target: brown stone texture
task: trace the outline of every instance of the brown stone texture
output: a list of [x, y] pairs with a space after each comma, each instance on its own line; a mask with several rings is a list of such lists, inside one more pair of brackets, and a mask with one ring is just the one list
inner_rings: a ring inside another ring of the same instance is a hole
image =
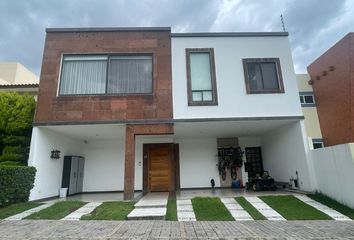
[[[120, 31], [115, 32], [48, 32], [46, 36], [39, 90], [37, 107], [35, 117], [35, 123], [71, 122], [102, 121], [149, 119], [173, 119], [172, 102], [171, 52], [171, 40], [170, 31], [138, 31], [134, 32]], [[57, 96], [57, 92], [60, 73], [61, 58], [63, 54], [87, 54], [90, 53], [148, 53], [153, 55], [153, 93], [141, 95], [109, 95], [61, 96]]]
[[174, 128], [173, 124], [143, 124], [139, 125], [127, 124], [126, 128], [125, 145], [125, 173], [124, 177], [125, 181], [124, 184], [124, 199], [134, 199], [134, 184], [135, 162], [135, 135], [159, 135], [174, 134]]
[[[320, 124], [325, 146], [329, 146], [346, 143], [354, 141], [354, 55], [354, 33], [349, 33], [321, 56], [312, 63], [308, 68], [308, 72], [314, 82], [313, 87]], [[334, 67], [333, 71], [329, 70]]]

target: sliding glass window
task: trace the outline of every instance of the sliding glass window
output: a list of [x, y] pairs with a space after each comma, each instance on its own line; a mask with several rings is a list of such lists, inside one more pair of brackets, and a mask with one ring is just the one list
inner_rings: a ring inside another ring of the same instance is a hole
[[60, 83], [59, 95], [102, 94], [147, 94], [152, 93], [152, 55], [65, 55], [63, 58]]

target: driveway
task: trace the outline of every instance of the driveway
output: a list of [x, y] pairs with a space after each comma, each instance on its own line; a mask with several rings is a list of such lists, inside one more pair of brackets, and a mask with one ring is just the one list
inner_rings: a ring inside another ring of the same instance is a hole
[[55, 240], [62, 239], [164, 239], [239, 239], [354, 239], [354, 222], [330, 221], [288, 221], [278, 222], [274, 221], [220, 222], [180, 222], [158, 221], [123, 221], [119, 222], [115, 221], [49, 221], [43, 220], [39, 221], [27, 220], [20, 221], [0, 221], [0, 239], [38, 239]]

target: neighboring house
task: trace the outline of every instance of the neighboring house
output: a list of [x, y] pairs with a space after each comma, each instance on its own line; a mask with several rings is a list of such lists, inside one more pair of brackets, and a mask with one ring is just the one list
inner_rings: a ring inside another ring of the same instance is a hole
[[39, 78], [33, 73], [21, 64], [16, 62], [0, 62], [0, 92], [5, 92], [12, 91], [21, 93], [25, 92], [34, 96], [37, 97], [39, 81]]
[[303, 114], [305, 118], [305, 125], [306, 131], [308, 138], [310, 149], [315, 149], [319, 148], [324, 147], [323, 142], [318, 116], [317, 112], [315, 99], [311, 83], [310, 74], [296, 74], [297, 81], [299, 90], [299, 96]]
[[[169, 28], [69, 28], [64, 29], [47, 29], [38, 99], [31, 145], [29, 164], [38, 168], [35, 183], [30, 196], [32, 200], [57, 196], [62, 183], [63, 163], [64, 156], [83, 156], [85, 160], [80, 177], [84, 179], [80, 189], [85, 192], [124, 191], [124, 199], [133, 199], [135, 191], [175, 191], [180, 189], [209, 188], [213, 178], [216, 187], [230, 187], [230, 176], [224, 182], [220, 177], [218, 169], [218, 148], [240, 147], [246, 152], [244, 157], [258, 173], [265, 169], [276, 181], [287, 182], [298, 173], [300, 190], [314, 190], [307, 159], [308, 145], [287, 33], [171, 33]], [[239, 180], [247, 181], [244, 163], [237, 173]], [[50, 155], [52, 151], [60, 155], [59, 159]]]
[[349, 33], [307, 67], [313, 83], [312, 87], [314, 91], [316, 104], [324, 143], [325, 146], [331, 146], [345, 143], [354, 142], [354, 115], [353, 117], [354, 105], [353, 103], [354, 99], [353, 91], [354, 75], [354, 33]]

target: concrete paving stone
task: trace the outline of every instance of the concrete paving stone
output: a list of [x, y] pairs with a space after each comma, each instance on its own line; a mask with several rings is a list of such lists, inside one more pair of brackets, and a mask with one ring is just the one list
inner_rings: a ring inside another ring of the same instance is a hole
[[249, 197], [244, 197], [248, 199], [246, 200], [251, 203], [263, 203], [263, 202], [260, 198], [253, 196]]
[[80, 220], [80, 219], [83, 215], [91, 213], [95, 208], [102, 204], [102, 202], [91, 202], [89, 203], [88, 203], [82, 207], [73, 212], [61, 219], [62, 220]]
[[193, 206], [191, 205], [177, 205], [177, 211], [193, 211]]
[[259, 198], [257, 197], [245, 197], [245, 199], [251, 203], [261, 214], [269, 220], [280, 221], [285, 221], [286, 219], [264, 202]]
[[176, 203], [177, 201], [177, 206], [180, 205], [192, 205], [192, 203], [190, 199], [185, 199], [183, 200], [177, 200]]
[[49, 202], [51, 203], [46, 203], [39, 206], [25, 211], [15, 215], [11, 216], [5, 219], [8, 220], [20, 220], [36, 212], [40, 211], [53, 205], [56, 202]]
[[149, 216], [150, 217], [164, 217], [166, 214], [166, 208], [154, 207], [152, 208], [136, 208], [131, 212], [129, 213], [128, 218], [141, 218]]
[[138, 207], [142, 208], [143, 207], [166, 207], [167, 205], [169, 192], [158, 192], [156, 193], [149, 193], [139, 200], [135, 205], [136, 209]]
[[327, 206], [316, 201], [315, 201], [307, 196], [306, 195], [294, 194], [295, 197], [309, 205], [313, 207], [326, 214], [335, 220], [340, 221], [353, 221], [350, 218]]
[[243, 210], [242, 206], [238, 204], [224, 204], [227, 209], [230, 210]]

